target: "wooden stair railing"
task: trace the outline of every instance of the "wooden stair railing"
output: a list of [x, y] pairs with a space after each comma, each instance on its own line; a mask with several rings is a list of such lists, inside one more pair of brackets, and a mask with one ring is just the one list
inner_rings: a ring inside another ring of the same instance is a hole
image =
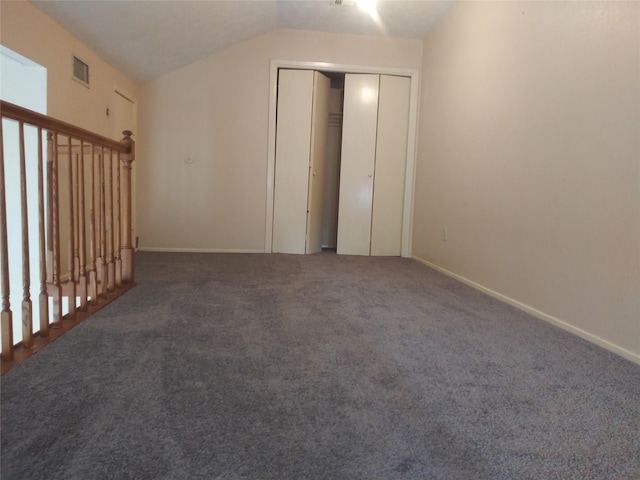
[[[131, 131], [125, 131], [122, 141], [116, 141], [4, 101], [0, 101], [1, 122], [0, 127], [0, 288], [1, 298], [0, 327], [2, 372], [6, 372], [20, 350], [34, 350], [34, 338], [49, 338], [56, 329], [64, 330], [67, 323], [73, 323], [82, 312], [94, 311], [108, 303], [132, 286], [134, 281], [134, 253], [131, 238], [131, 169], [136, 153]], [[22, 288], [21, 313], [21, 338], [16, 333], [11, 291], [19, 282]], [[37, 320], [31, 297], [31, 284], [34, 278], [38, 278]], [[38, 257], [37, 268], [32, 260], [35, 251]], [[31, 219], [36, 211], [37, 222]]]

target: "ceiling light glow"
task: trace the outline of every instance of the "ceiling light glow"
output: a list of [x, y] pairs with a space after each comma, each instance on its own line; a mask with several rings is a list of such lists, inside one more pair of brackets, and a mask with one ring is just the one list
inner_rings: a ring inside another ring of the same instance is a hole
[[358, 7], [362, 10], [368, 13], [371, 17], [375, 18], [377, 15], [376, 0], [358, 0], [357, 3]]

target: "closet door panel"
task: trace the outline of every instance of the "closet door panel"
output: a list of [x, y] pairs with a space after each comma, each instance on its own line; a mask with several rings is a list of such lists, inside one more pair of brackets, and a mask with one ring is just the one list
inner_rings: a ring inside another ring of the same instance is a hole
[[369, 255], [370, 251], [373, 181], [376, 151], [376, 137], [378, 106], [379, 75], [359, 74], [345, 74], [342, 143], [339, 198], [337, 254]]
[[410, 93], [410, 79], [405, 77], [381, 75], [380, 79], [377, 132], [375, 173], [371, 231], [371, 256], [401, 256], [402, 227], [407, 146]]
[[278, 89], [274, 200], [273, 239], [272, 252], [304, 254], [306, 243], [308, 187], [313, 89], [313, 71], [297, 70], [281, 70], [279, 74]]
[[330, 79], [319, 72], [314, 72], [314, 85], [311, 130], [310, 163], [308, 173], [308, 206], [306, 254], [321, 252], [322, 248], [322, 231], [324, 196], [325, 163], [328, 127], [329, 105]]

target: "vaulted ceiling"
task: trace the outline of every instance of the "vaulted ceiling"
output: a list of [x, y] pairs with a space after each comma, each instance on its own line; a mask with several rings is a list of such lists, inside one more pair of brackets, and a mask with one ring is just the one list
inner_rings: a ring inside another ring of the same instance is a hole
[[230, 46], [274, 29], [282, 28], [366, 35], [384, 35], [403, 38], [422, 39], [452, 5], [453, 0], [377, 0], [378, 21], [355, 5], [336, 5], [334, 0], [183, 0], [159, 1], [127, 0], [123, 1], [101, 0], [32, 0], [34, 4], [70, 31], [105, 60], [135, 80], [145, 82], [206, 57]]

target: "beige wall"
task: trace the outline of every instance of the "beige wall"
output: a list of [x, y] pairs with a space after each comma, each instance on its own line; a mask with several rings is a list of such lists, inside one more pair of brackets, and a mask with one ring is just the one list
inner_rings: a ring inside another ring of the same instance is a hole
[[[0, 1], [0, 43], [12, 50], [47, 68], [48, 100], [48, 115], [109, 137], [113, 136], [111, 121], [106, 114], [106, 110], [112, 101], [114, 86], [118, 86], [134, 97], [138, 95], [137, 84], [132, 81], [105, 62], [69, 32], [28, 1]], [[90, 65], [90, 89], [72, 80], [72, 58], [74, 54]]]
[[[421, 121], [417, 167], [413, 245], [413, 255], [489, 290], [579, 334], [604, 345], [636, 361], [640, 361], [640, 23], [640, 2], [460, 2], [425, 40]], [[443, 228], [448, 228], [448, 241], [443, 241]]]
[[[267, 190], [269, 79], [271, 59], [419, 69], [422, 59], [422, 42], [415, 41], [285, 30], [276, 30], [230, 48], [144, 85], [141, 97], [141, 137], [138, 153], [145, 160], [139, 164], [139, 231], [141, 248], [150, 249], [264, 251], [265, 233]], [[191, 156], [192, 164], [184, 163], [185, 155]]]

